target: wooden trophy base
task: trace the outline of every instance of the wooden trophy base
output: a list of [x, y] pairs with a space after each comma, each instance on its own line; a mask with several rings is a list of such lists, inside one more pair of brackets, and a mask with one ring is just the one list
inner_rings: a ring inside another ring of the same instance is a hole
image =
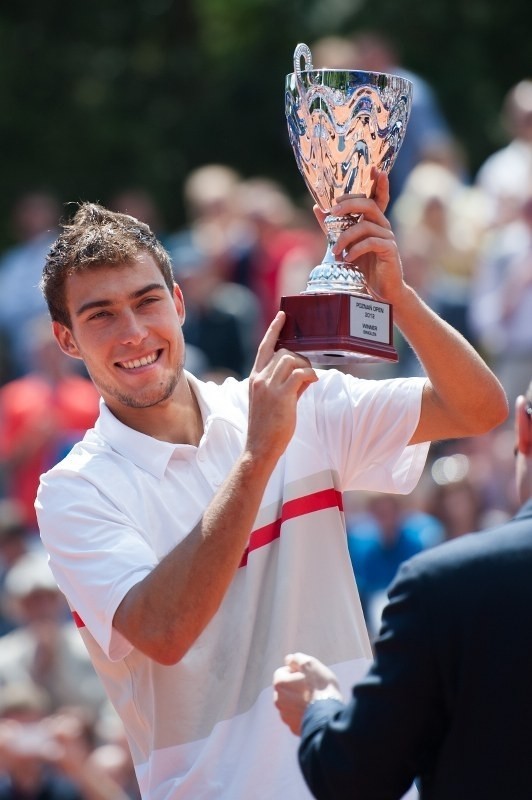
[[315, 365], [341, 365], [347, 362], [359, 362], [398, 361], [398, 355], [393, 345], [393, 330], [392, 305], [373, 300], [370, 296], [339, 293], [302, 294], [282, 297], [280, 307], [286, 314], [286, 320], [275, 349], [284, 348], [304, 355]]

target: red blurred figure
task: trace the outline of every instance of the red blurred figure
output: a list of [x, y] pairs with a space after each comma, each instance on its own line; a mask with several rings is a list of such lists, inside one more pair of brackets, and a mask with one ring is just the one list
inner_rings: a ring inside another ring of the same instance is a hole
[[31, 528], [36, 528], [34, 502], [41, 473], [59, 461], [81, 434], [93, 425], [98, 413], [98, 394], [93, 385], [55, 345], [48, 322], [40, 320], [34, 331], [34, 370], [22, 377], [9, 382], [0, 388], [0, 463], [3, 469], [6, 495], [20, 503], [24, 512], [24, 522]]

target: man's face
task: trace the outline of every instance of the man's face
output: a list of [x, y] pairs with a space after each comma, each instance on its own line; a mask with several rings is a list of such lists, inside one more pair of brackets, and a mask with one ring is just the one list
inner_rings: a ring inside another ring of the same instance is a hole
[[109, 407], [119, 419], [127, 418], [128, 409], [140, 409], [155, 406], [170, 398], [182, 373], [185, 352], [181, 326], [184, 319], [184, 307], [181, 293], [177, 285], [171, 294], [156, 263], [150, 255], [144, 253], [132, 262], [120, 266], [98, 267], [68, 277], [66, 287], [66, 301], [71, 320], [71, 329], [54, 322], [54, 333], [61, 348], [69, 355], [82, 359], [93, 381]]

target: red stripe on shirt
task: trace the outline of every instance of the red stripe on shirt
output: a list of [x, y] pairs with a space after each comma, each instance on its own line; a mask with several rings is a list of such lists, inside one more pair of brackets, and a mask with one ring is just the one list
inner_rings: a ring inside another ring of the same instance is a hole
[[76, 611], [72, 611], [72, 616], [77, 627], [80, 628], [85, 627], [85, 624], [79, 615]]
[[[250, 552], [268, 544], [280, 537], [281, 527], [284, 522], [293, 518], [329, 508], [338, 508], [342, 513], [343, 509], [343, 498], [341, 493], [331, 488], [289, 501], [283, 505], [281, 517], [275, 521], [252, 532], [249, 543], [243, 555], [239, 567], [245, 566]], [[78, 629], [86, 626], [77, 612], [73, 611], [72, 616]]]
[[337, 508], [343, 512], [343, 500], [342, 493], [330, 488], [286, 502], [282, 508], [281, 517], [273, 522], [252, 532], [248, 545], [243, 555], [239, 567], [247, 565], [248, 556], [251, 551], [268, 544], [280, 537], [281, 527], [284, 522], [293, 518], [329, 508]]

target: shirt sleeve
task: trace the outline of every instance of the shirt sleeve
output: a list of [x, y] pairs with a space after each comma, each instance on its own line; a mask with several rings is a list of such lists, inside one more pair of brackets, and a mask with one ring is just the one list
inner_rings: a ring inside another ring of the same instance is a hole
[[114, 661], [124, 658], [134, 648], [113, 626], [113, 618], [117, 608], [129, 590], [152, 570], [157, 562], [156, 556], [134, 524], [100, 489], [79, 475], [52, 471], [41, 478], [41, 483], [35, 504], [42, 542], [49, 555], [50, 566], [59, 587], [64, 594], [76, 619], [84, 625], [107, 656]]
[[419, 422], [425, 378], [405, 378], [381, 380], [365, 380], [331, 370], [321, 373], [315, 396], [318, 432], [340, 477], [342, 489], [387, 492], [408, 494], [416, 486], [425, 465], [430, 442], [414, 445], [408, 444]]

